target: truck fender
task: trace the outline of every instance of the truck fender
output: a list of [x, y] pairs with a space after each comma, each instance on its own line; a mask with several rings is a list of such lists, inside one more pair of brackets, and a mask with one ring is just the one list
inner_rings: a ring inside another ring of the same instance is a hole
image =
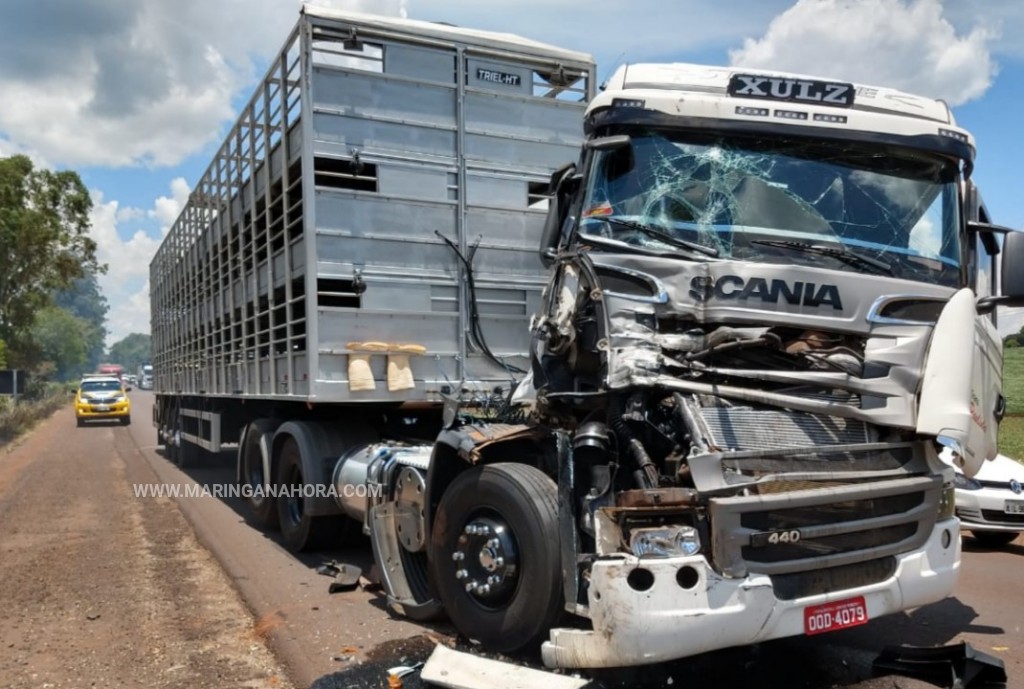
[[[432, 533], [434, 517], [445, 491], [458, 475], [473, 466], [497, 462], [515, 461], [537, 467], [554, 478], [557, 476], [557, 466], [545, 466], [542, 461], [529, 462], [526, 455], [510, 458], [498, 449], [512, 447], [507, 443], [517, 443], [518, 448], [522, 438], [510, 438], [494, 443], [476, 438], [465, 429], [455, 428], [442, 431], [435, 442], [426, 481], [426, 495], [427, 513], [425, 517], [426, 534]], [[488, 445], [476, 451], [477, 446]], [[469, 458], [475, 456], [475, 460]]]
[[446, 489], [459, 474], [472, 466], [469, 462], [459, 455], [459, 448], [468, 443], [472, 446], [472, 442], [466, 434], [455, 429], [442, 431], [435, 443], [426, 479], [426, 495], [427, 513], [425, 517], [425, 532], [428, 536], [432, 533], [433, 521], [439, 504]]
[[270, 476], [276, 476], [281, 445], [287, 437], [292, 437], [298, 446], [301, 456], [303, 477], [307, 485], [324, 487], [311, 497], [304, 496], [304, 509], [311, 516], [323, 516], [344, 513], [328, 490], [332, 480], [334, 466], [338, 460], [350, 447], [370, 444], [378, 439], [378, 435], [371, 425], [362, 420], [354, 420], [349, 424], [340, 426], [308, 421], [288, 421], [281, 425], [274, 434]]

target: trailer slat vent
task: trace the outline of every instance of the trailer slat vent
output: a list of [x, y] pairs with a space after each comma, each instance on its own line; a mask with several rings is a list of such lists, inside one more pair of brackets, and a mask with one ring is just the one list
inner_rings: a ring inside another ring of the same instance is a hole
[[372, 163], [323, 157], [316, 157], [314, 163], [315, 174], [314, 178], [316, 186], [330, 188], [372, 192], [378, 192], [378, 176], [377, 165]]
[[357, 286], [353, 280], [347, 279], [319, 278], [317, 282], [317, 302], [319, 306], [328, 307], [357, 308], [361, 307], [361, 296], [363, 289], [362, 285]]

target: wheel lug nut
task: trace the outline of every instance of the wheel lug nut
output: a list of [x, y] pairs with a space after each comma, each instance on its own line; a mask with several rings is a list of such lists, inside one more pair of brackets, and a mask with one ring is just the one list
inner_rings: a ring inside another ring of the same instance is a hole
[[500, 543], [500, 541], [496, 538], [492, 538], [487, 541], [487, 546], [491, 548], [495, 548], [499, 547]]
[[500, 583], [500, 578], [496, 575], [492, 575], [488, 577], [487, 583], [493, 585]]
[[468, 571], [464, 569], [459, 569], [461, 570], [456, 571], [455, 575], [457, 579], [463, 579], [467, 577], [468, 575]]
[[505, 562], [503, 557], [497, 557], [494, 561], [494, 565], [497, 567], [501, 567], [504, 566]]
[[473, 592], [479, 586], [475, 580], [471, 580], [465, 584], [465, 590], [468, 592]]
[[464, 553], [461, 551], [457, 551], [453, 552], [452, 557], [453, 561], [460, 561], [464, 559], [465, 557]]
[[490, 586], [486, 584], [482, 585], [476, 586], [475, 592], [479, 595], [487, 595], [490, 591]]

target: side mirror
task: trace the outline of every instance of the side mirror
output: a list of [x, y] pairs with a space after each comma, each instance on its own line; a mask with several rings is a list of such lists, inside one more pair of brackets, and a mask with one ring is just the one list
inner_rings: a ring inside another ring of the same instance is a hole
[[585, 143], [585, 147], [590, 150], [599, 150], [604, 151], [615, 150], [631, 145], [631, 137], [628, 135], [614, 135], [590, 139]]
[[1024, 264], [1024, 232], [1016, 231], [1010, 231], [1005, 234], [1001, 255], [1001, 294], [1002, 298], [1009, 300], [1008, 306], [1024, 306], [1024, 273], [1021, 269]]
[[1000, 252], [1001, 256], [1000, 266], [1001, 280], [1000, 295], [979, 299], [977, 305], [978, 313], [987, 313], [997, 306], [1017, 307], [1024, 306], [1024, 271], [1020, 270], [1024, 262], [1024, 232], [978, 223], [970, 223], [968, 228], [991, 234], [999, 233], [1004, 235]]
[[539, 253], [542, 264], [548, 268], [553, 262], [554, 253], [560, 240], [561, 229], [568, 211], [569, 200], [579, 182], [579, 178], [575, 176], [576, 170], [576, 163], [570, 163], [555, 171], [552, 175], [549, 187], [550, 200], [546, 220], [542, 231]]

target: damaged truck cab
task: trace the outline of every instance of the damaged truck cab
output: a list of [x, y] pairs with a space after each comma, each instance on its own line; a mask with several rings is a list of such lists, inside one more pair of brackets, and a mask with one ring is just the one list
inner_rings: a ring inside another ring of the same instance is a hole
[[687, 65], [631, 65], [620, 68], [587, 109], [582, 159], [553, 176], [554, 195], [541, 251], [553, 272], [544, 312], [535, 317], [532, 379], [534, 420], [565, 440], [558, 446], [562, 566], [568, 610], [589, 619], [592, 628], [555, 628], [542, 650], [548, 666], [591, 667], [648, 663], [785, 636], [831, 631], [939, 600], [952, 592], [961, 559], [950, 468], [938, 458], [942, 445], [950, 447], [968, 475], [993, 456], [1004, 403], [1000, 393], [1002, 349], [995, 322], [995, 305], [1021, 303], [1020, 281], [1002, 267], [1021, 261], [1021, 236], [991, 225], [971, 179], [973, 137], [956, 126], [945, 103], [884, 89], [795, 76]]
[[156, 441], [181, 467], [211, 458], [237, 438], [237, 479], [254, 525], [278, 528], [290, 551], [314, 549], [358, 530], [369, 536], [390, 609], [419, 621], [444, 613], [462, 634], [497, 652], [538, 648], [549, 667], [584, 668], [651, 663], [784, 636], [828, 632], [938, 600], [952, 591], [959, 567], [959, 536], [947, 447], [969, 476], [994, 454], [1002, 404], [996, 306], [1024, 304], [1024, 255], [1024, 235], [992, 225], [970, 176], [975, 148], [943, 103], [889, 90], [789, 75], [682, 65], [633, 65], [621, 68], [598, 95], [592, 56], [507, 34], [306, 6], [158, 250], [150, 267]]

